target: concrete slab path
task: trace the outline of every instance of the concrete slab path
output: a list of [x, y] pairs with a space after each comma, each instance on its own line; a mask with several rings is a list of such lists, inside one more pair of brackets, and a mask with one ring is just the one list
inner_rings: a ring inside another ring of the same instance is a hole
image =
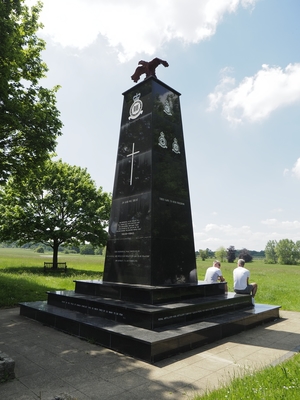
[[146, 363], [65, 334], [19, 315], [19, 308], [0, 309], [0, 352], [6, 353], [15, 360], [15, 379], [0, 384], [0, 399], [12, 400], [137, 400], [170, 399], [174, 400], [191, 399], [197, 394], [203, 394], [206, 390], [215, 388], [229, 381], [233, 377], [284, 361], [300, 350], [300, 313], [280, 311], [280, 319], [274, 323], [270, 323], [191, 351], [167, 359], [152, 365]]

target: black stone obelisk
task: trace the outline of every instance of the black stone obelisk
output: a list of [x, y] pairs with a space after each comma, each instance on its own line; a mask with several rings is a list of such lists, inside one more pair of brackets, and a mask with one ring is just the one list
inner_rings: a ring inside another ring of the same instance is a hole
[[103, 282], [114, 282], [154, 286], [185, 285], [197, 285], [196, 263], [185, 151], [179, 98], [180, 94], [154, 77], [150, 77], [124, 93], [124, 99], [112, 202], [111, 213], [104, 271]]

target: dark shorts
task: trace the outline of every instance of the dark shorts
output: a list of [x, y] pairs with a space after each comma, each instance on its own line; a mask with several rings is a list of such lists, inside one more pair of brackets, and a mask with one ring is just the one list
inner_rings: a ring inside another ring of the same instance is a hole
[[241, 290], [239, 290], [235, 289], [234, 292], [238, 294], [249, 294], [251, 293], [253, 289], [253, 285], [248, 285], [245, 289]]

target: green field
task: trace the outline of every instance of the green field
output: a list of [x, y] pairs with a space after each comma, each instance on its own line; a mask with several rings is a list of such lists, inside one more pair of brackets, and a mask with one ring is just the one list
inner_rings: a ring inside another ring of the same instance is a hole
[[73, 290], [75, 285], [73, 281], [76, 279], [101, 279], [103, 274], [104, 260], [103, 256], [90, 255], [68, 254], [59, 253], [59, 262], [66, 262], [68, 267], [66, 272], [60, 268], [57, 272], [48, 270], [45, 273], [43, 268], [44, 262], [52, 262], [52, 253], [47, 253], [41, 254], [29, 249], [9, 248], [0, 248], [0, 308], [16, 306], [20, 302], [28, 301], [47, 300], [47, 291], [60, 290]]
[[[281, 305], [283, 310], [296, 311], [300, 311], [300, 298], [297, 294], [300, 280], [300, 266], [293, 265], [283, 265], [277, 264], [275, 265], [265, 264], [263, 260], [255, 260], [245, 265], [250, 271], [250, 281], [258, 283], [258, 291], [255, 299], [257, 303], [277, 305]], [[221, 266], [222, 273], [228, 283], [228, 290], [233, 292], [233, 275], [232, 271], [236, 267], [236, 263], [230, 263], [224, 262]], [[212, 260], [205, 260], [204, 262], [200, 260], [197, 260], [198, 270], [198, 278], [203, 281], [205, 273], [207, 267], [212, 265]]]
[[[12, 248], [0, 248], [0, 308], [16, 306], [20, 302], [27, 301], [46, 300], [47, 296], [46, 292], [50, 290], [74, 290], [74, 279], [102, 279], [104, 264], [104, 256], [71, 254], [59, 253], [59, 262], [66, 262], [68, 267], [66, 273], [61, 268], [58, 272], [52, 271], [43, 272], [44, 261], [52, 261], [52, 253], [37, 253], [30, 249]], [[258, 282], [258, 292], [256, 298], [256, 303], [279, 305], [285, 310], [300, 311], [300, 296], [295, 295], [298, 291], [298, 283], [300, 279], [300, 266], [272, 265], [264, 264], [263, 260], [255, 260], [245, 266], [252, 272], [250, 280]], [[228, 290], [232, 291], [233, 283], [232, 272], [236, 264], [223, 262], [221, 267], [223, 275], [228, 283]], [[205, 260], [197, 259], [198, 279], [203, 281], [206, 268], [212, 265], [213, 259]]]

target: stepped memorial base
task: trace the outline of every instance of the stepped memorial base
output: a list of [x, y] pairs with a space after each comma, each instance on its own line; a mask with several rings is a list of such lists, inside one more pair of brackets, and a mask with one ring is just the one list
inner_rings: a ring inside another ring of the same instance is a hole
[[[64, 332], [148, 362], [153, 363], [178, 353], [190, 350], [235, 334], [263, 323], [278, 319], [280, 306], [258, 304], [252, 305], [251, 296], [232, 293], [226, 293], [224, 284], [207, 284], [200, 281], [195, 286], [153, 287], [140, 285], [112, 284], [100, 281], [75, 281], [75, 291], [62, 291], [48, 292], [48, 301], [26, 302], [20, 304], [20, 314], [27, 317]], [[141, 297], [143, 301], [137, 300]]]

